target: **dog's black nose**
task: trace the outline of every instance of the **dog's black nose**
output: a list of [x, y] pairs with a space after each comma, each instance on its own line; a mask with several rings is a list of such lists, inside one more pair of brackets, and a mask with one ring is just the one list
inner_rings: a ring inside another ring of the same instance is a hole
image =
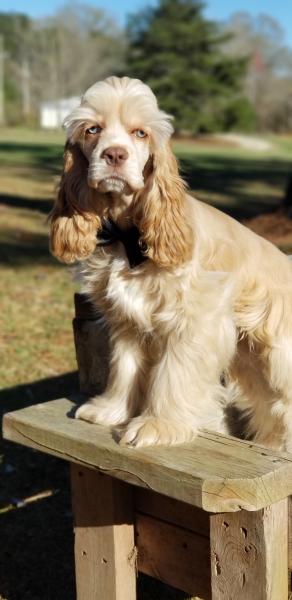
[[127, 150], [121, 147], [115, 146], [113, 146], [108, 148], [103, 151], [101, 157], [105, 159], [106, 163], [111, 166], [118, 166], [122, 164], [128, 158], [128, 154]]

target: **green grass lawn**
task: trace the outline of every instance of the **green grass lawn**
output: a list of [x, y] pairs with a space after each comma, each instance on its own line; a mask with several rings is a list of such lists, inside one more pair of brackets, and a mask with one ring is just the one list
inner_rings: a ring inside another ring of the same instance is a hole
[[[0, 132], [0, 266], [1, 288], [0, 333], [0, 405], [3, 410], [14, 409], [28, 403], [44, 400], [68, 393], [77, 386], [76, 367], [71, 326], [73, 311], [73, 294], [76, 287], [68, 270], [51, 257], [48, 250], [48, 227], [46, 219], [52, 203], [62, 161], [63, 133], [3, 128]], [[72, 525], [67, 484], [67, 468], [58, 461], [5, 443], [0, 490], [0, 530], [6, 542], [0, 549], [0, 600], [72, 600], [74, 596], [72, 542]], [[240, 218], [247, 218], [278, 207], [283, 197], [288, 177], [292, 174], [292, 137], [272, 137], [273, 149], [264, 153], [245, 151], [208, 140], [196, 141], [176, 140], [173, 146], [180, 161], [182, 172], [193, 194]], [[139, 600], [183, 600], [187, 596], [146, 579], [139, 586]], [[37, 495], [47, 489], [51, 491], [51, 496], [19, 509], [13, 499]]]

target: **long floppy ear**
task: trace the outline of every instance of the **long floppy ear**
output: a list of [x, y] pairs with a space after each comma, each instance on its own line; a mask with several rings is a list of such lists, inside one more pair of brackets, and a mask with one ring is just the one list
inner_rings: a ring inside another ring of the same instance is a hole
[[145, 186], [142, 191], [137, 193], [135, 200], [135, 221], [141, 233], [141, 240], [147, 249], [147, 255], [158, 265], [164, 267], [171, 267], [181, 265], [191, 258], [193, 243], [193, 233], [190, 225], [187, 221], [185, 184], [179, 175], [177, 161], [168, 143], [153, 155], [146, 167], [146, 179]]
[[50, 231], [50, 248], [52, 253], [60, 260], [67, 263], [83, 260], [92, 254], [96, 245], [96, 233], [100, 226], [100, 219], [96, 214], [90, 201], [91, 196], [89, 187], [87, 183], [87, 174], [88, 164], [78, 145], [67, 142], [65, 147], [64, 158], [64, 166], [56, 200], [53, 208], [49, 216], [51, 224]]

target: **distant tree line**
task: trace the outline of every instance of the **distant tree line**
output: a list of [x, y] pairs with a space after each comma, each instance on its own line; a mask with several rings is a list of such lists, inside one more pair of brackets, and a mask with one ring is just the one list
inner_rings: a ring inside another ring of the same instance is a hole
[[96, 80], [123, 69], [126, 43], [124, 34], [106, 13], [90, 6], [74, 4], [65, 6], [52, 17], [41, 20], [34, 20], [24, 15], [12, 13], [0, 13], [0, 33], [3, 43], [5, 118], [8, 123], [17, 123], [37, 118], [41, 102], [79, 95]]
[[251, 17], [247, 12], [235, 13], [224, 26], [224, 31], [232, 35], [222, 48], [226, 53], [240, 59], [244, 56], [248, 58], [247, 66], [242, 83], [242, 91], [252, 106], [256, 117], [256, 125], [258, 130], [292, 130], [292, 49], [285, 46], [284, 39], [284, 31], [277, 21], [268, 15], [262, 14], [257, 17]]
[[14, 13], [0, 13], [0, 71], [4, 66], [4, 77], [0, 83], [4, 90], [4, 121], [11, 124], [38, 122], [39, 108], [42, 102], [78, 95], [94, 82], [111, 74], [128, 74], [149, 83], [164, 109], [175, 116], [175, 127], [178, 132], [189, 134], [237, 129], [242, 130], [254, 129], [279, 131], [292, 129], [292, 50], [285, 47], [283, 32], [279, 24], [267, 14], [254, 19], [246, 13], [236, 13], [224, 24], [211, 22], [204, 17], [204, 4], [198, 0], [160, 0], [154, 8], [148, 8], [130, 16], [125, 30], [121, 29], [106, 12], [84, 4], [70, 3], [49, 18], [41, 20]]

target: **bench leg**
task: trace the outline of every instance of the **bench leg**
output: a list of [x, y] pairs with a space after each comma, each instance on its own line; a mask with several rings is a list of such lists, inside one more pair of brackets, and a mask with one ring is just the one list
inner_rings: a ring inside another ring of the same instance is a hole
[[253, 512], [241, 511], [234, 513], [217, 514], [210, 517], [211, 566], [212, 576], [212, 600], [287, 600], [288, 594], [288, 507], [287, 500], [283, 500], [264, 509]]
[[72, 503], [75, 521], [75, 555], [77, 600], [136, 600], [136, 553], [135, 549], [131, 487], [124, 483], [96, 471], [71, 464]]

